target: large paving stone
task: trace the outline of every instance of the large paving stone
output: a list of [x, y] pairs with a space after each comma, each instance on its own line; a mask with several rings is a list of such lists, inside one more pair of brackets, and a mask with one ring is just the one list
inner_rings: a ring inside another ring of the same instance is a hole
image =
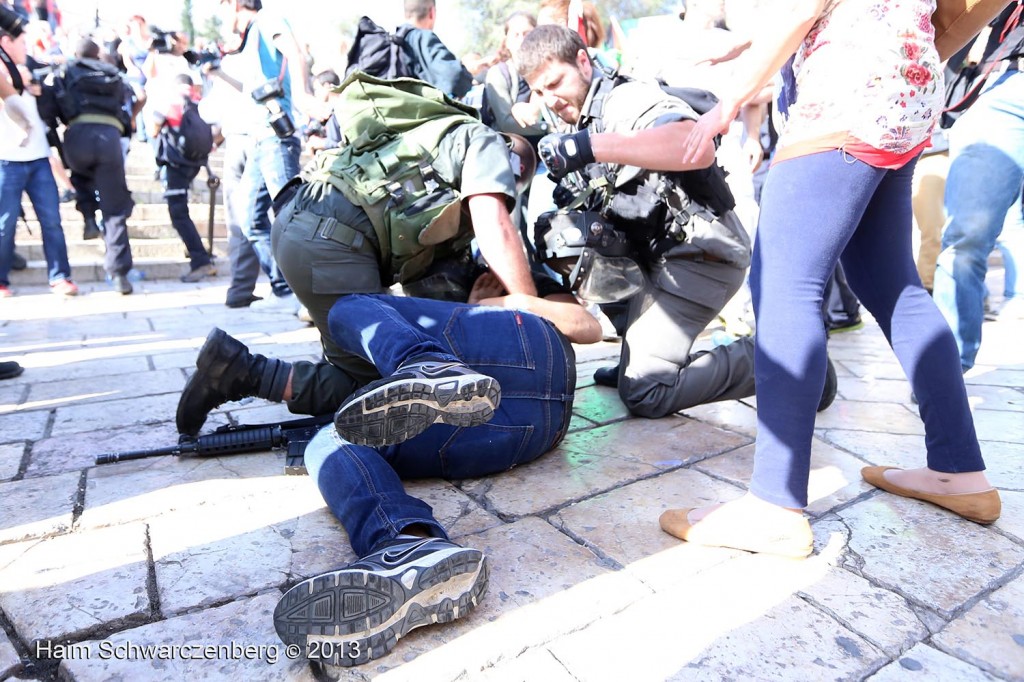
[[88, 400], [93, 410], [104, 411], [106, 407], [103, 403], [107, 401], [117, 401], [126, 399], [173, 392], [179, 394], [184, 386], [185, 378], [179, 369], [170, 369], [128, 374], [121, 374], [97, 378], [93, 377], [52, 382], [33, 384], [29, 394], [29, 403], [38, 402], [53, 407], [76, 405]]
[[480, 549], [487, 555], [490, 569], [489, 589], [481, 604], [465, 618], [448, 625], [420, 628], [402, 640], [392, 653], [362, 670], [370, 676], [400, 666], [379, 679], [440, 680], [475, 679], [480, 671], [513, 659], [526, 650], [583, 627], [588, 623], [620, 610], [628, 604], [650, 594], [638, 581], [620, 572], [609, 572], [594, 555], [540, 519], [531, 517], [462, 539], [462, 544]]
[[891, 404], [862, 402], [847, 400], [836, 400], [830, 408], [816, 415], [815, 428], [824, 429], [842, 428], [870, 432], [909, 434], [923, 434], [925, 429], [917, 413], [902, 406], [896, 407]]
[[73, 473], [41, 479], [28, 479], [0, 484], [0, 544], [41, 537], [66, 531], [71, 527], [73, 509], [78, 493], [80, 475]]
[[93, 389], [104, 384], [108, 380], [99, 378], [121, 375], [138, 376], [149, 372], [150, 368], [146, 357], [141, 355], [87, 359], [81, 357], [90, 351], [84, 350], [75, 352], [48, 353], [42, 358], [36, 357], [37, 361], [49, 363], [46, 365], [33, 367], [19, 378], [31, 383], [33, 388], [29, 395], [30, 401], [43, 401], [52, 400], [53, 396], [62, 397], [74, 394], [70, 391], [77, 386], [61, 392], [60, 387], [45, 389], [44, 385], [49, 383], [93, 379]]
[[944, 651], [992, 673], [1012, 679], [1024, 679], [1024, 578], [1017, 577], [1014, 581], [996, 590], [975, 605], [932, 639], [934, 644]]
[[172, 418], [175, 413], [180, 395], [180, 389], [178, 392], [116, 400], [112, 400], [99, 404], [87, 402], [57, 408], [51, 435], [61, 435], [101, 430], [114, 430], [137, 425], [158, 423]]
[[802, 590], [801, 595], [864, 639], [891, 656], [896, 656], [929, 635], [929, 631], [917, 617], [904, 598], [897, 594], [873, 585], [866, 580], [844, 569], [835, 568]]
[[[866, 463], [815, 438], [812, 442], [811, 467], [808, 489], [808, 513], [819, 515], [864, 493], [872, 487], [862, 481], [860, 470]], [[699, 462], [694, 467], [711, 474], [731, 481], [740, 486], [748, 487], [753, 469], [754, 447], [752, 445]]]
[[879, 379], [888, 380], [902, 380], [906, 383], [906, 377], [902, 368], [891, 351], [886, 359], [878, 359], [866, 362], [845, 358], [842, 362], [843, 366], [856, 376], [868, 382]]
[[1000, 494], [1002, 507], [1000, 519], [995, 522], [994, 526], [1024, 542], [1024, 492], [1018, 491], [1008, 491], [1002, 490]]
[[467, 483], [463, 488], [477, 496], [484, 495], [497, 511], [513, 515], [523, 515], [555, 507], [634, 480], [743, 445], [748, 439], [698, 422], [673, 416], [658, 420], [629, 420], [569, 434], [557, 448], [536, 461], [500, 475]]
[[0, 481], [4, 481], [9, 480], [18, 474], [25, 450], [25, 443], [12, 443], [4, 445], [0, 445]]
[[862, 574], [873, 582], [902, 595], [949, 618], [969, 600], [990, 589], [1024, 561], [1024, 549], [992, 530], [967, 521], [927, 503], [881, 492], [872, 497], [837, 513], [851, 530], [848, 549], [856, 555]]
[[841, 398], [848, 401], [858, 401], [897, 403], [912, 405], [911, 398], [911, 389], [906, 379], [854, 379], [840, 378], [838, 384], [838, 393]]
[[0, 679], [7, 679], [7, 677], [16, 673], [21, 666], [21, 659], [5, 632], [0, 631]]
[[965, 380], [968, 384], [972, 384], [1009, 387], [1018, 388], [1024, 388], [1024, 371], [1018, 369], [983, 367], [976, 367], [966, 375]]
[[602, 386], [592, 386], [585, 388], [581, 388], [576, 391], [573, 406], [573, 412], [589, 420], [599, 424], [604, 424], [624, 419], [629, 416], [629, 412], [620, 398], [616, 389]]
[[870, 682], [912, 682], [916, 680], [924, 682], [993, 682], [998, 679], [973, 666], [925, 644], [919, 644], [914, 647], [867, 679]]
[[973, 410], [996, 410], [1020, 412], [1024, 411], [1024, 391], [1020, 388], [1010, 388], [969, 383], [966, 387], [971, 405]]
[[438, 480], [412, 481], [405, 483], [406, 492], [411, 496], [421, 499], [431, 506], [435, 518], [446, 530], [453, 541], [464, 536], [477, 534], [503, 524], [502, 521], [492, 514], [484, 510], [474, 501], [450, 483]]
[[1024, 441], [1024, 417], [1018, 412], [994, 410], [975, 410], [974, 415], [974, 422], [979, 440], [1007, 443], [1019, 443]]
[[245, 680], [260, 681], [295, 680], [299, 682], [310, 682], [314, 679], [306, 661], [287, 658], [284, 646], [273, 631], [272, 614], [280, 594], [265, 594], [256, 597], [126, 630], [99, 641], [93, 640], [76, 645], [79, 656], [61, 662], [61, 672], [74, 682], [105, 682], [109, 680], [145, 680], [149, 681], [202, 680], [207, 682]]
[[0, 606], [20, 637], [27, 642], [44, 639], [51, 640], [82, 635], [95, 627], [128, 623], [148, 619], [151, 609], [147, 588], [146, 528], [139, 523], [115, 528], [87, 531], [51, 538], [43, 542], [33, 541], [0, 546]]
[[[37, 477], [85, 469], [96, 466], [96, 457], [101, 454], [167, 447], [176, 445], [178, 441], [177, 429], [172, 421], [107, 431], [97, 431], [63, 435], [37, 441], [33, 446], [25, 477]], [[104, 465], [110, 467], [124, 466], [120, 463]]]
[[698, 406], [684, 410], [681, 414], [729, 431], [739, 433], [751, 438], [755, 437], [757, 429], [756, 411], [749, 405], [739, 401], [722, 401]]
[[800, 679], [855, 678], [857, 672], [883, 664], [884, 654], [817, 608], [793, 595], [818, 581], [832, 566], [822, 555], [800, 562], [771, 557], [742, 554], [664, 590], [546, 645], [578, 680], [686, 679], [713, 680], [734, 679]]
[[552, 520], [602, 553], [624, 566], [626, 571], [655, 589], [688, 580], [691, 575], [727, 559], [735, 553], [728, 550], [691, 545], [663, 532], [658, 524], [659, 515], [667, 509], [709, 504], [738, 497], [743, 490], [690, 469], [682, 469], [628, 485], [569, 506], [558, 512]]
[[[552, 653], [545, 648], [530, 649], [514, 659], [473, 676], [474, 680], [481, 682], [522, 682], [526, 680], [542, 680], [546, 682], [578, 682]], [[382, 680], [398, 679], [404, 675], [403, 668], [398, 668], [391, 674], [382, 676]]]
[[0, 431], [0, 441], [7, 443], [38, 440], [44, 436], [52, 413], [48, 410], [37, 410], [39, 411], [19, 412], [3, 415], [0, 419], [3, 427]]
[[85, 508], [79, 520], [81, 527], [96, 527], [152, 518], [171, 512], [208, 508], [210, 514], [223, 513], [224, 508], [238, 515], [244, 510], [273, 510], [280, 514], [278, 521], [293, 517], [322, 505], [320, 496], [303, 485], [303, 494], [307, 497], [297, 513], [282, 511], [284, 501], [275, 497], [281, 487], [283, 457], [270, 453], [261, 453], [217, 458], [162, 458], [139, 460], [94, 468], [87, 478]]

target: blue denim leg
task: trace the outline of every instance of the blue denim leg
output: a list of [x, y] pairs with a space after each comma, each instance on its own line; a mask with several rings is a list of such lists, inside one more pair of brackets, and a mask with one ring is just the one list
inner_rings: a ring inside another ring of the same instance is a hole
[[424, 502], [405, 493], [400, 478], [376, 449], [348, 443], [338, 435], [332, 424], [321, 430], [307, 446], [304, 457], [305, 465], [309, 474], [316, 482], [330, 509], [346, 529], [353, 549], [358, 556], [364, 556], [384, 540], [397, 536], [405, 527], [415, 524], [422, 524], [432, 529], [437, 537], [447, 538], [444, 528], [433, 518], [431, 507]]
[[23, 162], [4, 161], [0, 159], [0, 284], [9, 285], [8, 278], [14, 252], [17, 221], [21, 208], [21, 199], [28, 173], [26, 166]]
[[59, 196], [48, 158], [26, 162], [27, 174], [25, 190], [28, 195], [39, 222], [44, 253], [48, 271], [48, 279], [50, 283], [71, 278], [71, 271], [69, 263], [66, 242], [61, 222], [59, 203]]
[[996, 244], [1002, 256], [1004, 275], [1004, 298], [1008, 300], [1022, 293], [1019, 287], [1018, 270], [1018, 263], [1024, 263], [1024, 214], [1020, 203], [1015, 203], [1010, 209], [1004, 222], [1002, 232]]
[[783, 161], [770, 169], [765, 186], [751, 272], [751, 286], [757, 322], [755, 367], [758, 401], [758, 430], [751, 490], [756, 496], [783, 507], [805, 507], [815, 412], [824, 381], [826, 337], [820, 314], [823, 289], [840, 255], [851, 288], [881, 326], [919, 398], [925, 424], [929, 466], [942, 472], [977, 471], [983, 467], [950, 331], [920, 283], [912, 257], [910, 187], [914, 163], [894, 172], [875, 168], [837, 152], [820, 153]]
[[299, 173], [300, 144], [295, 136], [284, 139], [274, 137], [262, 139], [257, 142], [247, 160], [237, 191], [243, 208], [240, 214], [243, 218], [242, 227], [259, 259], [261, 267], [270, 279], [274, 293], [280, 296], [292, 293], [273, 257], [271, 242], [271, 226], [269, 215], [272, 199], [291, 178]]
[[1007, 211], [1020, 200], [1024, 169], [1024, 73], [1013, 71], [1002, 75], [956, 123], [950, 132], [950, 164], [945, 191], [944, 204], [947, 220], [935, 276], [934, 293], [935, 301], [954, 332], [963, 368], [968, 369], [973, 366], [981, 341], [987, 260], [1002, 229]]
[[[339, 446], [335, 440], [317, 479], [325, 498], [349, 532], [357, 552], [362, 552], [356, 541], [369, 548], [398, 533], [403, 524], [428, 522], [425, 517], [415, 518], [416, 508], [402, 490], [399, 479], [434, 477], [458, 479], [490, 475], [532, 460], [547, 452], [563, 437], [569, 421], [575, 382], [575, 360], [570, 346], [547, 321], [533, 315], [505, 309], [403, 297], [358, 294], [342, 297], [330, 311], [329, 327], [336, 343], [346, 350], [375, 362], [385, 376], [407, 359], [427, 351], [443, 357], [453, 357], [500, 381], [503, 396], [494, 417], [486, 424], [468, 429], [437, 424], [404, 443], [376, 450], [352, 445]], [[378, 466], [388, 467], [391, 477], [375, 472]], [[372, 486], [372, 490], [351, 491], [353, 486]]]

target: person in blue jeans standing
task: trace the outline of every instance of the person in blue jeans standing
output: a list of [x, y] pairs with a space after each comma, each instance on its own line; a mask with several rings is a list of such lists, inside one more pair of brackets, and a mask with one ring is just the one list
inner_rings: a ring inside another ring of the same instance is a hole
[[568, 430], [575, 386], [575, 356], [569, 339], [590, 343], [600, 339], [600, 325], [566, 293], [548, 298], [480, 297], [471, 298], [498, 305], [477, 305], [376, 294], [342, 296], [329, 312], [329, 330], [338, 346], [373, 363], [384, 377], [355, 393], [337, 410], [335, 425], [323, 428], [306, 448], [305, 463], [330, 508], [345, 528], [359, 560], [341, 569], [301, 581], [283, 596], [274, 612], [275, 629], [285, 643], [303, 646], [309, 654], [321, 653], [321, 662], [345, 666], [357, 665], [387, 654], [410, 629], [435, 622], [446, 622], [465, 615], [479, 602], [487, 588], [487, 563], [481, 551], [452, 543], [426, 503], [405, 493], [401, 480], [430, 477], [460, 479], [494, 474], [534, 460], [557, 445]]
[[933, 293], [936, 304], [952, 328], [957, 343], [963, 372], [973, 367], [981, 344], [988, 257], [1004, 229], [1006, 218], [1009, 210], [1019, 204], [1024, 176], [1024, 75], [1018, 69], [1018, 60], [1024, 53], [1024, 33], [1014, 32], [1007, 37], [1008, 41], [1018, 37], [1006, 52], [1007, 58], [1000, 63], [1005, 69], [956, 122], [950, 131], [950, 164], [944, 196], [946, 223], [936, 269]]
[[[14, 262], [15, 233], [23, 194], [28, 193], [40, 225], [49, 283], [53, 293], [69, 296], [77, 295], [78, 289], [71, 279], [66, 243], [61, 224], [58, 193], [49, 162], [50, 149], [46, 137], [46, 127], [39, 116], [35, 98], [24, 91], [25, 80], [19, 67], [25, 63], [27, 52], [24, 34], [19, 26], [11, 32], [0, 30], [0, 47], [3, 65], [0, 69], [0, 80], [13, 90], [0, 105], [0, 299], [12, 296], [8, 276]], [[23, 118], [29, 126], [27, 133], [19, 123]]]

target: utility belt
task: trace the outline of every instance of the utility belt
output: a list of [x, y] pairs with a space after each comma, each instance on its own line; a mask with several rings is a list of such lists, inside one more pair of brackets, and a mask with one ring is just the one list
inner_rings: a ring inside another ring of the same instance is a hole
[[323, 239], [333, 241], [355, 251], [365, 250], [374, 251], [374, 248], [365, 234], [331, 217], [321, 216], [308, 211], [299, 210], [288, 216], [281, 216], [287, 220], [290, 227], [300, 228], [314, 239]]
[[109, 125], [116, 128], [122, 136], [125, 134], [125, 129], [123, 124], [115, 116], [106, 114], [83, 113], [73, 119], [68, 123], [69, 127], [80, 123], [88, 123], [105, 125]]

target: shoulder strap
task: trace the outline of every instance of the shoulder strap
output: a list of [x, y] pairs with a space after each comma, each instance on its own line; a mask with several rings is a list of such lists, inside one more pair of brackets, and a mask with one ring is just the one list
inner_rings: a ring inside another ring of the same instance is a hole
[[24, 92], [24, 82], [17, 66], [6, 52], [0, 47], [0, 59], [9, 72], [13, 86], [20, 95]]

